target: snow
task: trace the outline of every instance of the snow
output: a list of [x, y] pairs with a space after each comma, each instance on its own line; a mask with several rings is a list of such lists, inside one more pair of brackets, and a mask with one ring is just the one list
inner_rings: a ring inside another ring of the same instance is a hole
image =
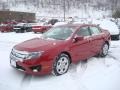
[[54, 24], [55, 27], [61, 25], [67, 24], [67, 22], [58, 22]]
[[104, 19], [102, 20], [93, 20], [93, 23], [96, 24], [100, 24], [100, 27], [109, 31], [111, 35], [116, 35], [120, 34], [120, 32], [117, 25], [113, 22], [109, 20]]
[[[50, 17], [48, 18], [52, 17], [63, 18], [64, 16], [64, 12], [63, 8], [58, 8], [60, 7], [54, 6], [57, 8], [52, 8], [49, 4], [48, 6], [43, 8], [41, 7], [38, 8], [37, 6], [34, 6], [34, 4], [26, 4], [28, 5], [21, 3], [19, 3], [15, 5], [9, 5], [9, 7], [10, 11], [14, 11], [29, 12], [36, 13], [36, 18], [39, 19], [42, 17]], [[65, 14], [66, 18], [68, 17], [72, 17], [79, 16], [81, 18], [90, 18], [88, 17], [95, 18], [102, 18], [104, 16], [110, 16], [111, 14], [111, 10], [98, 10], [91, 6], [87, 5], [87, 6], [82, 3], [80, 8], [71, 7], [71, 9], [66, 10]], [[85, 9], [85, 6], [86, 6], [87, 9]]]
[[61, 76], [48, 75], [42, 76], [35, 76], [27, 75], [22, 72], [16, 70], [11, 67], [9, 63], [10, 62], [9, 57], [10, 52], [13, 46], [21, 42], [32, 38], [39, 37], [42, 35], [40, 34], [34, 34], [33, 32], [25, 33], [16, 33], [12, 32], [10, 33], [0, 33], [0, 54], [1, 58], [0, 73], [0, 90], [49, 90], [47, 89], [52, 90], [120, 90], [120, 84], [119, 86], [120, 80], [120, 54], [119, 56], [120, 48], [120, 41], [112, 41], [111, 44], [110, 48], [109, 53], [105, 58], [98, 57], [94, 57], [90, 58], [87, 62], [83, 61], [85, 62], [82, 61], [75, 65], [76, 64], [72, 64], [70, 67], [69, 71], [65, 74]]

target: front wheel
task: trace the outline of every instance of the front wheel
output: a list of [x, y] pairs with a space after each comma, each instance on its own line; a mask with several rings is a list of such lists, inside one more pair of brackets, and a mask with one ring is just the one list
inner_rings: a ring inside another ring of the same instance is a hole
[[108, 54], [109, 46], [106, 42], [103, 46], [101, 51], [100, 54], [101, 57], [104, 57]]
[[55, 61], [53, 67], [53, 74], [57, 76], [64, 74], [68, 71], [70, 63], [70, 59], [68, 55], [64, 54], [60, 54], [62, 55], [59, 55], [57, 59]]

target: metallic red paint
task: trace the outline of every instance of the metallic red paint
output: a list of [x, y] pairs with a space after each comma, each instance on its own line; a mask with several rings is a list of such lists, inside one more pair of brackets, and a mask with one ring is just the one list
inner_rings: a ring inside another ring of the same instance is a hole
[[[40, 75], [47, 74], [51, 73], [53, 68], [53, 64], [57, 56], [62, 53], [66, 53], [69, 54], [72, 63], [76, 63], [81, 60], [84, 60], [96, 55], [97, 54], [101, 51], [101, 49], [105, 42], [108, 42], [108, 44], [110, 40], [110, 36], [109, 32], [105, 31], [106, 30], [101, 30], [101, 33], [98, 35], [92, 35], [88, 37], [85, 37], [84, 40], [76, 41], [75, 42], [75, 37], [76, 33], [81, 27], [86, 26], [96, 26], [94, 25], [69, 25], [67, 26], [76, 27], [73, 34], [72, 35], [68, 40], [50, 40], [39, 38], [32, 39], [19, 44], [15, 46], [14, 45], [14, 49], [21, 51], [34, 52], [44, 51], [40, 57], [29, 60], [23, 60], [23, 62], [19, 61], [17, 61], [17, 64], [22, 67], [26, 69], [25, 70], [24, 72], [31, 74]], [[32, 72], [34, 71], [29, 68], [38, 65], [40, 65], [41, 67], [40, 71], [36, 72]], [[60, 26], [63, 27], [64, 25]]]
[[13, 25], [9, 24], [5, 24], [0, 26], [0, 31], [3, 32], [11, 32], [13, 29]]
[[32, 28], [33, 32], [37, 33], [38, 32], [42, 32], [42, 33], [47, 31], [48, 30], [52, 27], [51, 25], [45, 26], [40, 26], [42, 25], [38, 26], [33, 26]]

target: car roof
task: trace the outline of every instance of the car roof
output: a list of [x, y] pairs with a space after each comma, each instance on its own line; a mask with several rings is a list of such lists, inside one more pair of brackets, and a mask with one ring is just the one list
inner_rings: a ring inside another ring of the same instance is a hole
[[98, 26], [94, 24], [65, 24], [63, 25], [58, 25], [61, 27], [76, 27], [76, 28], [84, 26]]

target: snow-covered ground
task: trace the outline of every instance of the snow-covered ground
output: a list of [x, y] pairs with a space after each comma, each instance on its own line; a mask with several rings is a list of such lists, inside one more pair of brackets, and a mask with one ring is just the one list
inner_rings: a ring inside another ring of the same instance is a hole
[[35, 76], [27, 75], [12, 68], [9, 63], [9, 55], [12, 48], [15, 44], [19, 43], [28, 39], [41, 36], [41, 34], [35, 34], [31, 32], [29, 33], [16, 33], [13, 32], [9, 33], [0, 33], [0, 70], [0, 90], [120, 90], [120, 84], [119, 86], [120, 80], [120, 54], [119, 56], [120, 50], [120, 41], [112, 41], [111, 44], [110, 48], [109, 53], [105, 58], [95, 57], [91, 58], [86, 62], [80, 62], [76, 65], [71, 65], [69, 70], [68, 73], [65, 74], [61, 76], [46, 75], [44, 76]]

